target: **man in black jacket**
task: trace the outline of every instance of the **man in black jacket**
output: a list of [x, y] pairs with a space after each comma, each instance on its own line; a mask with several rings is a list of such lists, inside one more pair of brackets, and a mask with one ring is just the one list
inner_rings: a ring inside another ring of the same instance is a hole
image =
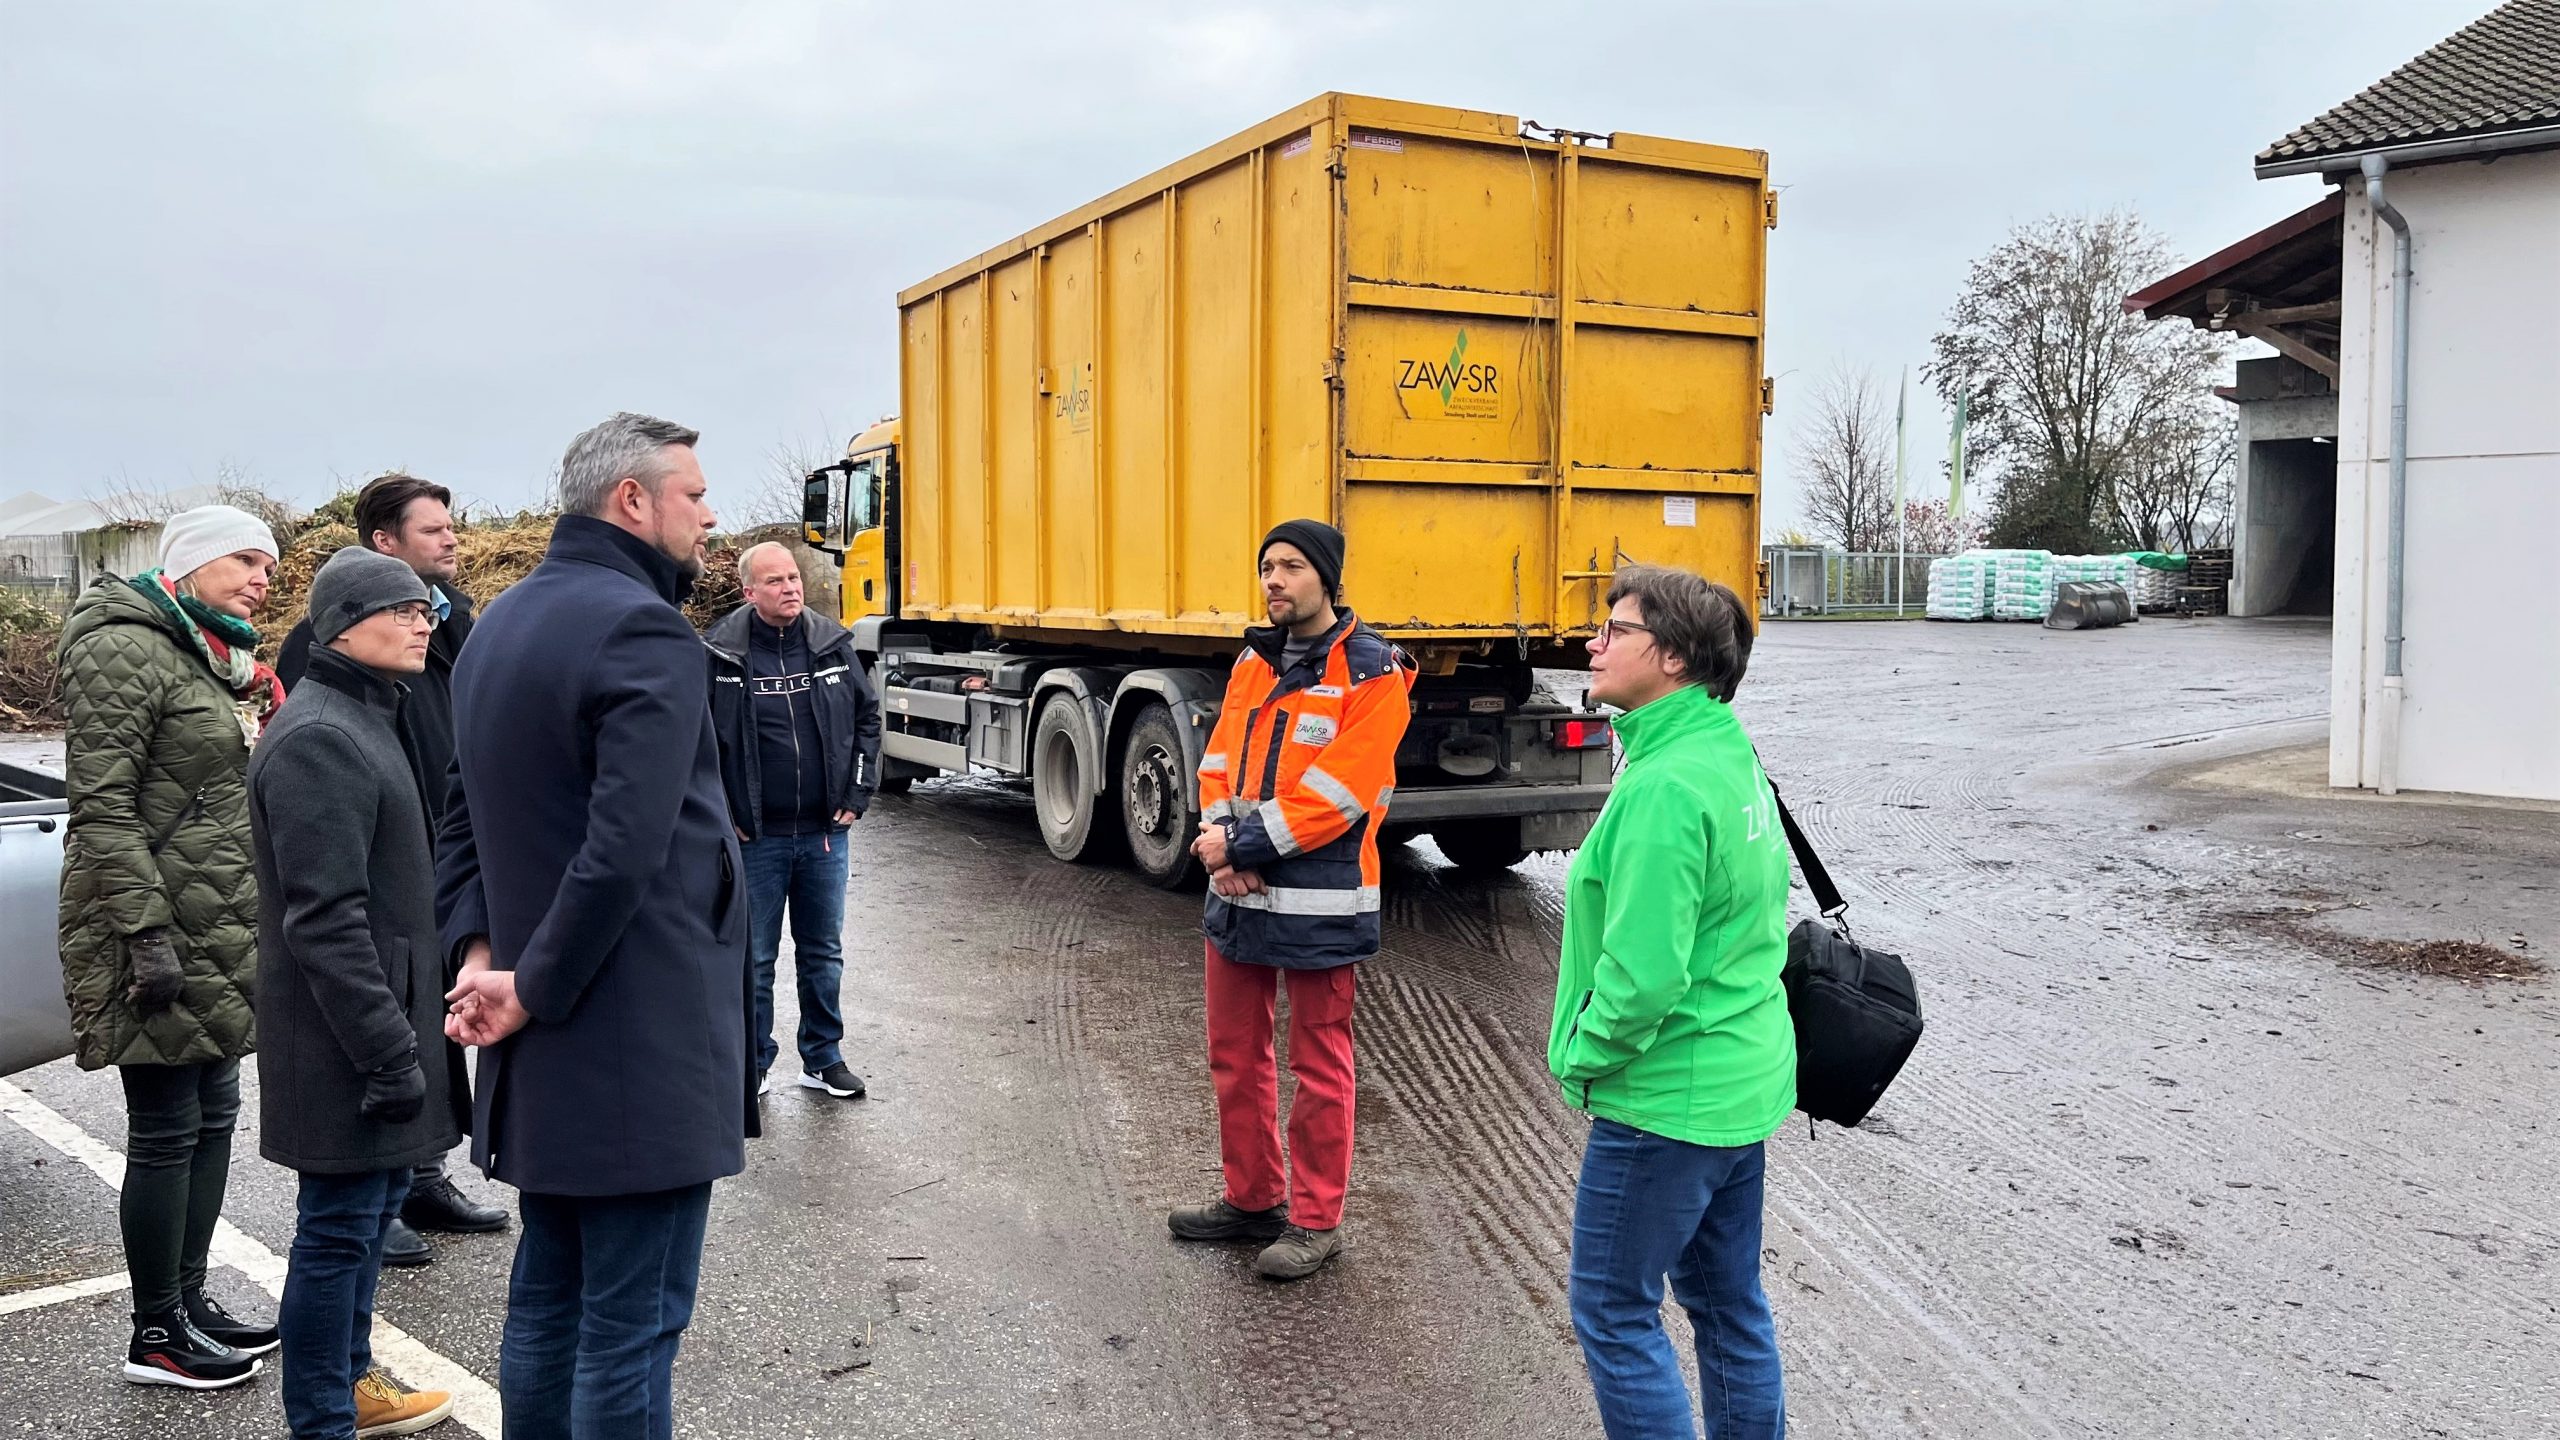
[[259, 899], [261, 1154], [299, 1174], [298, 1214], [280, 1317], [286, 1419], [296, 1440], [410, 1432], [440, 1423], [451, 1407], [442, 1392], [410, 1392], [372, 1366], [369, 1332], [384, 1243], [417, 1166], [457, 1144], [464, 1106], [449, 1082], [427, 787], [407, 720], [407, 680], [424, 670], [435, 614], [427, 586], [400, 560], [351, 545], [323, 564], [311, 588], [313, 648], [304, 678], [267, 727], [247, 772]]
[[561, 462], [561, 512], [544, 562], [485, 610], [453, 678], [458, 777], [439, 840], [438, 907], [447, 955], [461, 960], [446, 1033], [480, 1049], [473, 1132], [474, 1160], [520, 1192], [520, 1230], [501, 1351], [499, 1391], [511, 1440], [672, 1435], [671, 1367], [694, 1306], [712, 1181], [740, 1172], [756, 1116], [746, 1032], [751, 1000], [741, 859], [721, 787], [703, 644], [676, 606], [700, 572], [703, 543], [715, 522], [689, 428], [625, 412], [578, 436]]
[[[473, 624], [471, 600], [455, 583], [459, 545], [448, 488], [412, 475], [394, 471], [371, 480], [357, 493], [352, 516], [358, 544], [409, 565], [425, 587], [437, 619], [430, 638], [425, 671], [409, 679], [403, 718], [418, 746], [430, 827], [441, 821], [453, 752], [452, 671]], [[385, 1264], [400, 1266], [428, 1265], [434, 1254], [419, 1230], [465, 1233], [494, 1231], [508, 1224], [505, 1210], [471, 1201], [447, 1175], [444, 1155], [419, 1165], [401, 1215], [386, 1243]], [[312, 623], [307, 617], [290, 631], [278, 655], [277, 671], [289, 694], [302, 683], [312, 650]], [[468, 1078], [458, 1046], [449, 1052], [449, 1073], [467, 1108]]]
[[864, 814], [876, 789], [881, 726], [878, 704], [844, 627], [807, 609], [798, 563], [785, 545], [766, 541], [740, 555], [739, 572], [747, 602], [713, 626], [706, 639], [713, 656], [712, 702], [731, 817], [743, 844], [756, 983], [755, 1031], [759, 1094], [779, 1050], [773, 1038], [773, 990], [786, 908], [790, 917], [798, 980], [800, 1085], [842, 1099], [863, 1097], [867, 1086], [842, 1058], [842, 938], [850, 826]]

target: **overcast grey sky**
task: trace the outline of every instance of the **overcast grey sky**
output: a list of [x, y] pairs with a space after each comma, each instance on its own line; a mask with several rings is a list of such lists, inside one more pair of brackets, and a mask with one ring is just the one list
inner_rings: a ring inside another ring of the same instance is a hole
[[[895, 405], [894, 291], [1204, 145], [1331, 88], [1496, 111], [1589, 131], [1625, 130], [1765, 149], [1784, 194], [1770, 281], [1770, 525], [1800, 513], [1786, 460], [1793, 397], [1830, 362], [1915, 370], [1967, 264], [2016, 222], [2056, 211], [2134, 206], [2192, 259], [2318, 198], [2317, 180], [2254, 181], [2254, 152], [2488, 9], [2489, 0], [2197, 3], [1275, 5], [1090, 0], [1069, 5], [779, 3], [70, 3], [0, 0], [0, 489], [78, 498], [120, 478], [159, 488], [207, 480], [225, 462], [304, 502], [395, 464], [444, 481], [478, 504], [532, 504], [570, 435], [618, 407], [653, 411], [701, 428], [715, 502], [755, 491], [776, 445], [826, 452]], [[1913, 471], [1934, 475], [1944, 422], [1932, 405], [1915, 410]]]

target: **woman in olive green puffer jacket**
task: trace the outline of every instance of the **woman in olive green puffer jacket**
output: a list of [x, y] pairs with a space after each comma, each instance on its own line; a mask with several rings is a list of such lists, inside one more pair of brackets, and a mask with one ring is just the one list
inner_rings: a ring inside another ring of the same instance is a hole
[[119, 1213], [135, 1297], [136, 1330], [124, 1373], [132, 1380], [209, 1389], [247, 1379], [259, 1368], [249, 1352], [274, 1346], [273, 1328], [240, 1324], [203, 1294], [209, 1247], [226, 1188], [241, 1057], [253, 1050], [257, 907], [244, 779], [250, 746], [283, 695], [272, 671], [254, 659], [257, 636], [246, 618], [263, 602], [278, 550], [265, 524], [237, 509], [213, 505], [173, 516], [164, 528], [161, 569], [131, 579], [103, 578], [80, 596], [64, 626], [60, 651], [70, 814], [60, 892], [60, 952], [80, 1067], [118, 1066], [128, 1105], [127, 1172]]

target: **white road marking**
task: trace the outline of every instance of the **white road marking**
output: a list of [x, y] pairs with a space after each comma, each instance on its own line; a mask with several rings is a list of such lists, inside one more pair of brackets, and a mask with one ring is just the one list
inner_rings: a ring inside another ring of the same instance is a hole
[[[371, 1341], [375, 1359], [416, 1388], [447, 1391], [453, 1398], [453, 1420], [492, 1440], [501, 1435], [501, 1408], [496, 1389], [467, 1369], [418, 1341], [376, 1314]], [[0, 1078], [0, 1111], [34, 1136], [94, 1172], [112, 1188], [121, 1191], [126, 1158], [17, 1086]], [[281, 1297], [287, 1267], [285, 1259], [226, 1220], [219, 1222], [212, 1248], [212, 1260], [242, 1273], [273, 1297]], [[50, 1295], [44, 1305], [78, 1297], [63, 1292], [89, 1285], [88, 1295], [123, 1288], [124, 1277], [106, 1277], [0, 1298], [0, 1314], [34, 1307], [31, 1296]]]
[[120, 1273], [59, 1284], [47, 1287], [0, 1295], [0, 1315], [6, 1315], [126, 1289], [130, 1282], [127, 1275]]

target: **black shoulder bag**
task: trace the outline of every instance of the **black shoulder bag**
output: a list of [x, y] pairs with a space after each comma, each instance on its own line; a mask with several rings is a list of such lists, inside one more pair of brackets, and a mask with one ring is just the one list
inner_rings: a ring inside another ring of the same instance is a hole
[[1845, 918], [1847, 905], [1811, 844], [1771, 784], [1783, 830], [1823, 919], [1802, 921], [1792, 929], [1783, 975], [1797, 1047], [1797, 1107], [1811, 1117], [1852, 1128], [1860, 1123], [1903, 1067], [1922, 1034], [1923, 1020], [1914, 980], [1903, 958], [1857, 943]]

